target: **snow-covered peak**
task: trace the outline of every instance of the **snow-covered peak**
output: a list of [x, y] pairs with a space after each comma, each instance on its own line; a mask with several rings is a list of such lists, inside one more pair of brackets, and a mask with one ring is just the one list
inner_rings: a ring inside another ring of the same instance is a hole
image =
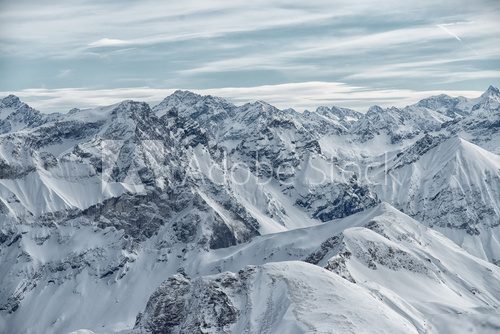
[[20, 98], [12, 94], [0, 100], [0, 113], [3, 114], [0, 119], [2, 119], [8, 116], [12, 113], [19, 111], [21, 113], [30, 113], [37, 112], [32, 108], [28, 105], [20, 100]]
[[165, 98], [158, 106], [165, 107], [180, 104], [192, 105], [197, 103], [200, 100], [204, 98], [200, 95], [186, 90], [176, 90], [175, 92]]
[[0, 133], [6, 133], [23, 129], [39, 125], [44, 122], [44, 116], [39, 112], [20, 100], [16, 95], [10, 95], [0, 100]]
[[444, 115], [451, 118], [464, 117], [473, 114], [487, 114], [495, 111], [498, 109], [500, 101], [500, 94], [498, 88], [491, 86], [479, 97], [470, 99], [461, 96], [459, 97], [452, 97], [445, 94], [441, 94], [436, 96], [433, 96], [423, 99], [411, 107], [425, 108]]
[[316, 112], [321, 114], [325, 114], [330, 112], [331, 111], [329, 107], [325, 106], [319, 106], [318, 108], [317, 106]]
[[256, 101], [247, 103], [241, 107], [244, 110], [250, 110], [258, 112], [265, 112], [270, 113], [279, 111], [277, 110], [279, 109], [270, 104], [262, 100], [258, 100]]
[[369, 107], [369, 108], [367, 112], [367, 116], [369, 114], [381, 113], [384, 112], [384, 109], [381, 107], [377, 105], [376, 105]]
[[112, 115], [123, 115], [131, 117], [138, 117], [136, 116], [142, 117], [149, 113], [151, 110], [148, 104], [144, 102], [139, 102], [131, 100], [126, 100], [117, 104], [116, 107], [112, 111]]
[[340, 116], [341, 117], [357, 117], [359, 118], [362, 114], [359, 112], [355, 110], [347, 108], [343, 108], [334, 106], [330, 108], [330, 111], [336, 115]]
[[469, 112], [468, 108], [464, 105], [463, 107], [459, 105], [466, 103], [467, 99], [462, 97], [451, 97], [445, 94], [439, 94], [441, 95], [433, 96], [421, 100], [415, 105], [416, 107], [425, 108], [436, 111], [444, 115], [454, 118], [457, 116], [463, 116], [468, 114]]
[[22, 103], [20, 99], [16, 96], [11, 94], [1, 100], [1, 104], [0, 107], [6, 107], [4, 108], [11, 107], [16, 107], [20, 105]]
[[378, 193], [380, 197], [424, 223], [441, 228], [444, 233], [470, 252], [477, 256], [494, 262], [500, 259], [500, 248], [494, 240], [496, 233], [491, 231], [497, 226], [500, 213], [498, 198], [500, 198], [500, 156], [494, 154], [457, 136], [448, 137], [427, 135], [396, 155], [393, 161], [388, 164], [380, 174], [380, 187]]
[[479, 114], [484, 113], [488, 114], [493, 112], [498, 112], [500, 109], [500, 94], [499, 89], [493, 86], [489, 86], [489, 88], [478, 98], [473, 100], [475, 104], [472, 108], [472, 111]]
[[171, 97], [169, 98], [176, 98], [182, 100], [202, 99], [202, 96], [193, 92], [186, 90], [177, 90], [169, 96]]
[[151, 110], [148, 104], [144, 102], [139, 102], [131, 100], [125, 100], [108, 106], [104, 106], [90, 109], [84, 109], [72, 108], [64, 117], [64, 121], [92, 122], [111, 121], [117, 118], [134, 118], [143, 117], [151, 113]]
[[318, 113], [324, 116], [330, 117], [334, 117], [339, 120], [343, 122], [343, 124], [349, 124], [354, 122], [360, 119], [363, 114], [352, 109], [344, 108], [333, 106], [330, 108], [325, 106], [321, 106], [316, 109], [316, 113]]
[[266, 122], [279, 113], [279, 109], [263, 101], [254, 101], [256, 102], [247, 103], [237, 108], [235, 112], [235, 116], [233, 120], [235, 120], [243, 126], [249, 126], [253, 127], [261, 125]]
[[153, 110], [158, 117], [160, 117], [172, 111], [186, 117], [190, 117], [194, 119], [200, 118], [201, 120], [205, 121], [215, 116], [218, 117], [223, 117], [236, 107], [223, 98], [207, 95], [203, 96], [189, 91], [176, 90], [172, 95], [167, 97], [160, 103], [153, 108]]
[[485, 97], [497, 97], [497, 99], [500, 95], [500, 91], [498, 88], [491, 85], [490, 85], [486, 91], [480, 96]]
[[440, 95], [431, 96], [423, 99], [418, 102], [417, 105], [429, 107], [432, 107], [436, 105], [440, 105], [444, 103], [454, 102], [457, 98], [456, 97], [452, 97], [446, 94], [438, 94]]
[[[452, 171], [447, 169], [446, 174], [463, 173], [464, 167], [480, 174], [487, 170], [494, 176], [499, 173], [500, 165], [500, 156], [492, 153], [456, 135], [451, 137], [439, 136], [432, 136], [427, 134], [399, 154], [396, 159], [397, 163], [391, 168], [400, 168], [408, 164], [413, 171], [418, 166], [425, 168], [428, 175], [434, 175], [442, 173], [445, 166], [456, 169]], [[471, 172], [464, 176], [466, 182], [473, 181]], [[478, 181], [482, 177], [478, 175]]]

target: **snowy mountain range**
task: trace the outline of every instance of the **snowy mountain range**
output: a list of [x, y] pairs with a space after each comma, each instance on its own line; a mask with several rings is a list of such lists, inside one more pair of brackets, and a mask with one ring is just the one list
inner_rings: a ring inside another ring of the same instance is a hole
[[437, 95], [403, 108], [372, 106], [366, 113], [339, 107], [320, 107], [313, 111], [282, 110], [262, 101], [237, 106], [219, 97], [197, 95], [188, 91], [177, 91], [155, 106], [129, 100], [96, 109], [73, 109], [66, 113], [42, 114], [11, 94], [0, 101], [0, 333], [475, 333], [496, 333], [500, 328], [500, 91], [492, 85], [478, 99]]

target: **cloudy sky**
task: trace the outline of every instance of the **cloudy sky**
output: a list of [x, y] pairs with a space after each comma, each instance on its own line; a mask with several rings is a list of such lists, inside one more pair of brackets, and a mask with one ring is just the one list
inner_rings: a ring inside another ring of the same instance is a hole
[[107, 104], [130, 98], [155, 103], [176, 89], [187, 89], [226, 97], [237, 103], [261, 99], [282, 107], [293, 107], [301, 110], [321, 105], [351, 106], [362, 110], [370, 105], [404, 105], [415, 101], [424, 96], [444, 92], [454, 95], [476, 96], [490, 85], [500, 86], [500, 1], [479, 0], [359, 1], [303, 1], [239, 0], [225, 1], [189, 0], [178, 1], [122, 0], [56, 0], [48, 1], [26, 0], [0, 0], [0, 94], [14, 93], [43, 111], [63, 111], [75, 106], [84, 107]]

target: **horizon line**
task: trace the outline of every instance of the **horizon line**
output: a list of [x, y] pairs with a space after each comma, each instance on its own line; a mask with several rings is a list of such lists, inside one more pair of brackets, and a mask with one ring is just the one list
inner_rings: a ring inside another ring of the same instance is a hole
[[351, 109], [363, 113], [373, 106], [401, 108], [412, 105], [423, 99], [444, 94], [456, 98], [475, 98], [479, 97], [491, 88], [499, 90], [492, 83], [484, 91], [476, 90], [437, 90], [381, 89], [358, 86], [353, 86], [339, 82], [316, 81], [275, 84], [247, 87], [227, 87], [204, 89], [167, 88], [154, 88], [146, 86], [134, 87], [108, 88], [33, 88], [14, 91], [2, 91], [0, 96], [16, 95], [26, 103], [43, 113], [64, 113], [74, 108], [87, 109], [113, 105], [128, 100], [148, 103], [152, 107], [178, 91], [187, 91], [202, 96], [211, 96], [224, 99], [237, 106], [262, 101], [281, 109], [293, 109], [298, 112], [313, 111], [320, 107], [338, 107]]

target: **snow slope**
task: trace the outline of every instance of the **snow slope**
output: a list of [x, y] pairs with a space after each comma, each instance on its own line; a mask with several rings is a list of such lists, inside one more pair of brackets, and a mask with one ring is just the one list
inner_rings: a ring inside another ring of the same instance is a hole
[[[212, 276], [206, 276], [191, 280], [180, 275], [174, 276], [162, 284], [152, 296], [134, 331], [138, 333], [145, 332], [193, 333], [198, 332], [225, 333], [339, 333], [419, 333], [410, 322], [366, 290], [328, 271], [308, 263], [291, 261], [287, 262], [271, 263], [256, 267], [246, 267], [237, 273], [228, 272]], [[337, 307], [330, 307], [333, 301]]]
[[436, 228], [473, 254], [497, 263], [500, 258], [500, 157], [456, 136], [449, 138], [426, 136], [402, 152], [379, 171], [378, 182], [378, 194], [386, 201], [401, 209], [406, 213], [427, 224]]
[[[236, 272], [190, 279], [190, 267], [186, 267], [186, 275], [166, 280], [150, 299], [135, 330], [168, 329], [181, 332], [188, 328], [193, 332], [198, 324], [205, 324], [208, 331], [219, 332], [226, 331], [236, 333], [246, 331], [251, 333], [274, 332], [283, 328], [300, 333], [309, 331], [318, 332], [365, 332], [365, 322], [357, 315], [372, 313], [360, 305], [378, 305], [379, 299], [385, 306], [376, 312], [375, 324], [384, 323], [388, 316], [397, 328], [373, 327], [370, 331], [379, 332], [390, 331], [440, 333], [443, 329], [453, 329], [452, 314], [460, 314], [460, 324], [466, 328], [494, 331], [499, 322], [493, 320], [498, 314], [500, 299], [500, 269], [467, 253], [441, 234], [425, 227], [385, 203], [375, 208], [328, 224], [260, 237], [248, 244], [216, 251], [217, 257], [209, 256], [219, 268]], [[224, 296], [224, 304], [234, 315], [222, 325], [216, 321], [218, 315], [230, 312], [211, 307], [212, 299], [206, 295]], [[350, 295], [342, 305], [323, 309], [324, 300], [339, 300], [339, 290]], [[331, 276], [304, 263], [288, 260], [302, 260], [325, 268], [336, 275]], [[268, 272], [269, 268], [279, 268], [283, 273], [266, 283]], [[176, 324], [165, 324], [171, 312], [180, 310]], [[172, 298], [180, 288], [176, 280], [184, 281], [183, 297]], [[238, 271], [243, 265], [249, 263], [257, 266]], [[342, 287], [337, 286], [339, 276], [346, 280]], [[364, 302], [355, 302], [363, 289]], [[295, 290], [307, 291], [297, 299]], [[175, 305], [174, 301], [186, 300], [184, 305]], [[343, 309], [352, 303], [356, 307], [351, 310]], [[321, 310], [321, 321], [318, 320], [317, 310]], [[331, 312], [338, 312], [338, 306], [343, 316]], [[284, 288], [287, 298], [281, 295]], [[258, 327], [265, 323], [267, 328]], [[386, 307], [392, 311], [388, 315]]]
[[[3, 254], [8, 259], [17, 258], [8, 276], [19, 275], [27, 270], [33, 274], [17, 291], [22, 297], [19, 308], [15, 312], [5, 314], [3, 328], [11, 328], [21, 333], [37, 332], [39, 328], [62, 333], [83, 329], [106, 333], [131, 329], [139, 312], [144, 312], [143, 323], [156, 320], [146, 304], [150, 295], [157, 296], [156, 287], [168, 277], [180, 271], [193, 286], [192, 301], [200, 311], [186, 313], [204, 315], [213, 322], [212, 308], [204, 295], [195, 291], [209, 291], [211, 278], [197, 278], [228, 270], [236, 273], [247, 265], [261, 265], [272, 262], [280, 268], [287, 268], [275, 281], [292, 280], [293, 285], [277, 286], [272, 290], [284, 289], [284, 293], [269, 301], [276, 309], [299, 308], [304, 310], [303, 316], [290, 320], [299, 333], [309, 326], [328, 329], [330, 316], [319, 321], [317, 317], [332, 308], [324, 305], [329, 300], [336, 305], [333, 309], [351, 307], [353, 316], [343, 320], [358, 331], [367, 323], [358, 315], [370, 311], [380, 324], [388, 319], [371, 309], [359, 313], [362, 303], [352, 302], [361, 296], [377, 300], [377, 309], [395, 320], [389, 327], [399, 331], [436, 332], [432, 328], [452, 326], [452, 314], [461, 314], [460, 322], [472, 328], [494, 328], [489, 319], [496, 314], [500, 298], [500, 269], [496, 266], [472, 256], [442, 235], [422, 225], [385, 203], [376, 207], [340, 220], [311, 227], [257, 237], [248, 243], [214, 250], [203, 250], [195, 246], [185, 246], [174, 241], [166, 228], [137, 247], [122, 238], [122, 232], [111, 229], [101, 230], [92, 225], [60, 226], [55, 236], [46, 226], [33, 229], [16, 241], [17, 253]], [[265, 300], [267, 279], [254, 281], [252, 277], [248, 286], [237, 280], [225, 287], [234, 300], [232, 304], [242, 317], [231, 322], [233, 332], [240, 332], [241, 326], [250, 326], [257, 334], [264, 306], [245, 308], [241, 298], [248, 294], [256, 302]], [[291, 294], [302, 295], [302, 287], [311, 285], [305, 290], [323, 301], [317, 303], [315, 312], [310, 300], [296, 306], [281, 297]], [[276, 315], [273, 319], [269, 328], [280, 328], [289, 324], [288, 317]], [[190, 318], [182, 321], [185, 326], [195, 326], [198, 320]], [[337, 306], [339, 293], [350, 301]], [[308, 275], [323, 277], [320, 284]], [[285, 264], [300, 260], [311, 264]], [[240, 274], [223, 274], [220, 278], [232, 277]], [[328, 269], [332, 273], [316, 268], [312, 264]], [[26, 258], [31, 258], [36, 266], [32, 267]], [[185, 298], [178, 297], [171, 302], [179, 302]], [[265, 275], [277, 276], [262, 269]], [[331, 291], [324, 289], [325, 284], [332, 287]], [[255, 269], [246, 269], [252, 276]], [[246, 287], [244, 294], [238, 286]], [[3, 282], [11, 281], [2, 275]], [[10, 286], [2, 286], [4, 292]]]

